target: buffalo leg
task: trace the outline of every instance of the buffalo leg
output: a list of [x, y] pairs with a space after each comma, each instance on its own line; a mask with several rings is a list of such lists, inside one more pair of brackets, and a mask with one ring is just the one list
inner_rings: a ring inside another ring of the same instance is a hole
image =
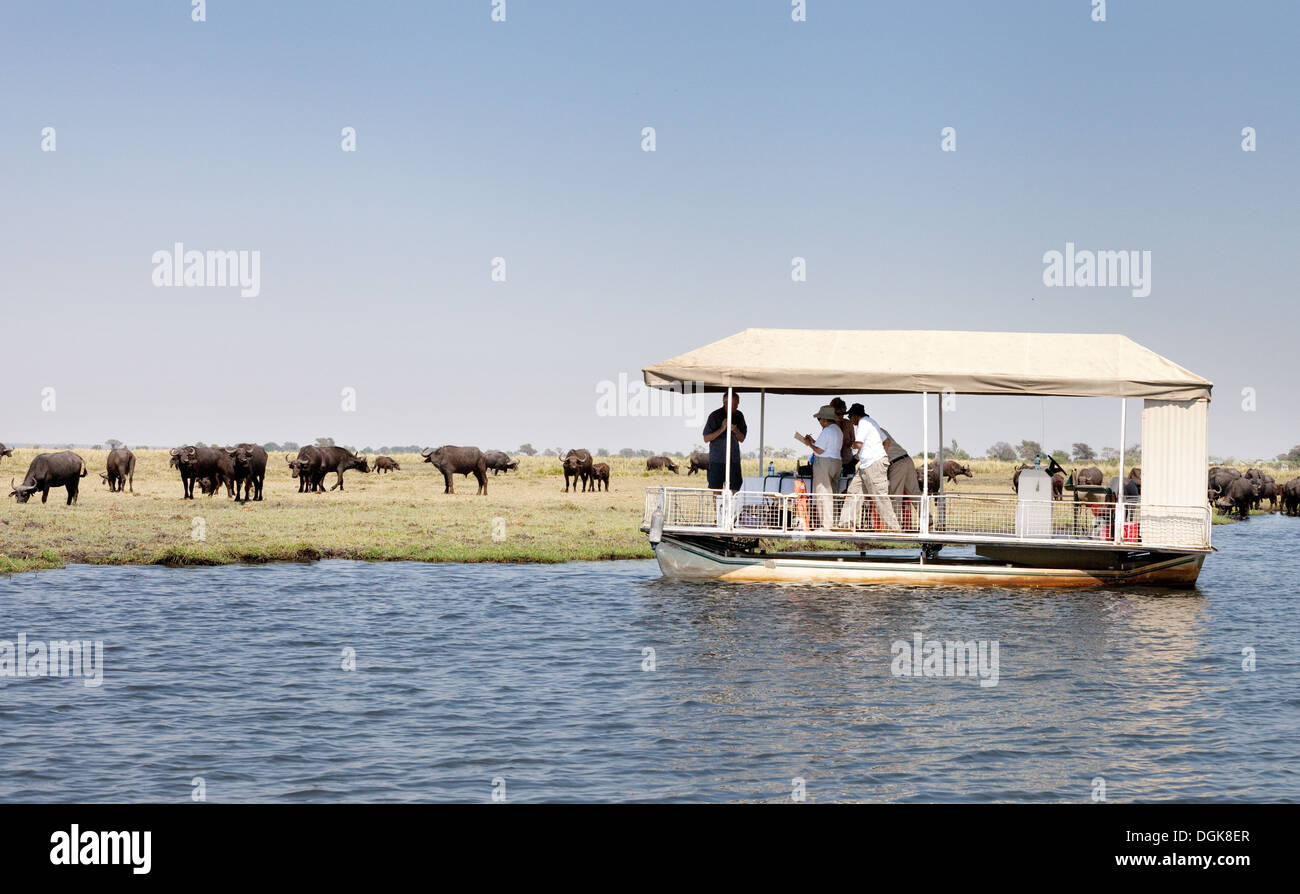
[[445, 471], [443, 471], [445, 484], [444, 493], [447, 494], [454, 494], [454, 487], [452, 473]]
[[483, 469], [475, 469], [475, 475], [479, 485], [478, 490], [479, 495], [487, 495], [487, 480], [486, 471]]

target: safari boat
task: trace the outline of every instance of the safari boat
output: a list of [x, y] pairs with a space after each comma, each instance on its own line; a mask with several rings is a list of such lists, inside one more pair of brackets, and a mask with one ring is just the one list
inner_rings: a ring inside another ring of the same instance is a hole
[[[886, 532], [876, 524], [871, 498], [861, 498], [854, 523], [822, 531], [810, 524], [817, 498], [792, 475], [747, 480], [740, 493], [696, 488], [648, 487], [642, 523], [665, 577], [738, 581], [816, 581], [917, 586], [1092, 587], [1126, 586], [1192, 587], [1211, 547], [1211, 513], [1205, 487], [1211, 383], [1122, 335], [931, 331], [748, 330], [642, 370], [646, 385], [679, 393], [726, 392], [728, 409], [733, 391], [760, 394], [759, 456], [763, 467], [766, 393], [820, 395], [919, 394], [922, 402], [923, 468], [929, 464], [930, 396], [936, 397], [939, 450], [934, 457], [943, 468], [943, 395], [1061, 396], [1120, 399], [1120, 482], [1126, 481], [1123, 448], [1127, 434], [1127, 398], [1141, 398], [1142, 479], [1139, 496], [1121, 485], [1087, 488], [1065, 482], [1073, 498], [1053, 500], [1046, 472], [1024, 472], [1017, 493], [946, 492], [940, 474], [938, 492], [930, 494], [927, 474], [920, 497], [893, 497], [903, 530]], [[848, 494], [835, 494], [833, 509], [838, 521]]]

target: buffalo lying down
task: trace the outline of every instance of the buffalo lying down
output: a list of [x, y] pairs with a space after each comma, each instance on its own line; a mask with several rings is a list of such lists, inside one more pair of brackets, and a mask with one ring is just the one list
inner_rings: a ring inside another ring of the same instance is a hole
[[487, 495], [486, 458], [478, 447], [445, 445], [435, 449], [431, 448], [422, 452], [426, 462], [432, 464], [443, 474], [445, 483], [444, 493], [454, 494], [453, 474], [474, 474], [478, 483], [478, 495]]
[[33, 459], [22, 484], [15, 484], [11, 478], [11, 495], [20, 503], [26, 503], [35, 491], [41, 491], [41, 502], [46, 503], [50, 488], [67, 487], [67, 505], [71, 505], [77, 501], [80, 478], [86, 477], [87, 473], [83, 459], [69, 450], [56, 453], [40, 454]]

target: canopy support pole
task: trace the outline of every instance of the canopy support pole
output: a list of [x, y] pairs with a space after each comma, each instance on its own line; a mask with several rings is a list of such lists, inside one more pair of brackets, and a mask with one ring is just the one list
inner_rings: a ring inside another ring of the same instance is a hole
[[[929, 503], [928, 474], [921, 474], [922, 482], [922, 502], [920, 512], [920, 534], [929, 535]], [[923, 391], [922, 396], [923, 420], [923, 468], [928, 465], [929, 458], [928, 449], [928, 391]], [[924, 562], [924, 551], [922, 551], [922, 562]]]
[[[760, 432], [758, 468], [758, 474], [760, 477], [764, 476], [765, 432], [765, 389], [760, 389]], [[761, 489], [765, 490], [766, 484], [765, 479]]]
[[1116, 497], [1116, 518], [1113, 525], [1115, 543], [1123, 543], [1125, 517], [1124, 512], [1124, 493], [1125, 489], [1124, 470], [1126, 431], [1126, 415], [1127, 402], [1125, 398], [1121, 398], [1121, 421], [1119, 454], [1118, 493]]
[[[944, 393], [940, 392], [938, 396], [938, 446], [936, 464], [939, 470], [937, 498], [938, 519], [940, 530], [944, 530], [946, 515], [946, 507], [943, 499], [944, 489], [944, 477], [943, 473], [945, 444], [944, 435]], [[928, 467], [926, 471], [927, 485], [928, 483]]]
[[729, 385], [726, 395], [726, 410], [725, 453], [724, 478], [722, 489], [723, 498], [722, 503], [724, 509], [726, 522], [724, 530], [731, 530], [731, 495], [730, 480], [732, 445], [732, 433], [733, 389]]

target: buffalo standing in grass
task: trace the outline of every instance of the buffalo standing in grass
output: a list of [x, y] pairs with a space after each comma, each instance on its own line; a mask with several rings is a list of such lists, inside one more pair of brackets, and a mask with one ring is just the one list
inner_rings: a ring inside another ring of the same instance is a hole
[[593, 465], [590, 477], [592, 484], [594, 490], [599, 490], [602, 482], [607, 493], [609, 489], [610, 466], [606, 463], [597, 463]]
[[55, 453], [40, 454], [33, 459], [22, 484], [15, 484], [11, 477], [11, 495], [20, 503], [26, 503], [35, 491], [41, 491], [41, 502], [46, 503], [50, 488], [67, 487], [67, 506], [77, 502], [79, 481], [88, 474], [83, 459], [77, 454], [67, 451]]
[[325, 446], [317, 448], [320, 455], [323, 468], [322, 476], [330, 472], [334, 472], [338, 475], [336, 483], [330, 487], [331, 491], [335, 489], [343, 490], [344, 472], [350, 470], [355, 470], [368, 474], [370, 470], [366, 457], [341, 447], [333, 446]]
[[495, 450], [489, 450], [484, 453], [487, 468], [492, 470], [495, 476], [499, 472], [509, 472], [518, 468], [518, 462], [514, 460], [504, 452]]
[[400, 471], [400, 463], [385, 455], [380, 455], [375, 461], [374, 466], [376, 473], [381, 472], [387, 473], [393, 471]]
[[445, 483], [444, 494], [454, 494], [453, 475], [458, 474], [468, 475], [473, 473], [478, 483], [477, 495], [487, 495], [487, 465], [485, 455], [478, 447], [444, 445], [435, 449], [431, 448], [422, 452], [426, 462], [432, 464], [443, 474]]
[[127, 485], [130, 489], [133, 494], [133, 476], [136, 460], [133, 452], [125, 448], [117, 448], [109, 452], [106, 461], [106, 472], [100, 474], [101, 478], [107, 483], [111, 492], [121, 492]]
[[699, 471], [707, 471], [709, 464], [709, 454], [706, 452], [698, 452], [690, 454], [689, 463], [688, 475], [693, 474]]
[[263, 487], [268, 457], [266, 452], [261, 446], [248, 443], [242, 443], [225, 450], [231, 461], [235, 500], [247, 501], [250, 497], [255, 501], [261, 501], [263, 497]]
[[562, 462], [565, 479], [565, 493], [569, 492], [570, 480], [572, 479], [574, 491], [576, 492], [578, 481], [581, 480], [583, 493], [587, 491], [593, 462], [589, 451], [582, 449], [572, 449], [564, 455]]
[[286, 453], [285, 458], [291, 472], [291, 476], [299, 479], [299, 492], [323, 492], [323, 481], [325, 474], [324, 460], [318, 447], [310, 446], [301, 447], [296, 457], [292, 458]]
[[211, 478], [216, 482], [216, 486], [226, 482], [229, 491], [230, 485], [226, 476], [228, 472], [233, 473], [233, 464], [223, 450], [216, 448], [187, 446], [171, 449], [171, 465], [179, 470], [182, 480], [185, 499], [193, 499], [195, 481], [202, 478]]
[[12, 457], [12, 448], [7, 448], [4, 444], [0, 443], [0, 458], [7, 457]]
[[[948, 459], [943, 465], [943, 474], [947, 482], [954, 483], [958, 477], [973, 477], [969, 467]], [[929, 493], [933, 494], [938, 493], [940, 484], [937, 464], [932, 462], [927, 467]], [[916, 473], [917, 486], [922, 487], [921, 473], [918, 469]]]
[[680, 474], [678, 466], [674, 463], [672, 459], [666, 456], [652, 456], [647, 459], [646, 464], [647, 471], [654, 471], [666, 469], [674, 474]]

